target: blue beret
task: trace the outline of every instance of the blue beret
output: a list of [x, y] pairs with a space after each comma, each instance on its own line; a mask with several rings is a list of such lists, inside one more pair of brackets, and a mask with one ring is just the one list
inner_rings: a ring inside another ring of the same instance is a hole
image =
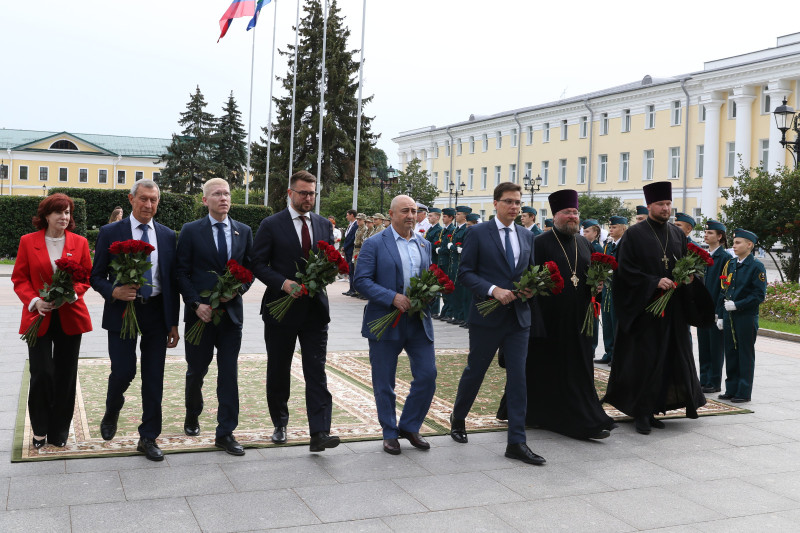
[[747, 239], [754, 243], [757, 243], [758, 237], [752, 232], [748, 231], [741, 228], [739, 228], [734, 231], [734, 238], [738, 237]]
[[452, 217], [455, 216], [455, 211], [453, 208], [447, 207], [449, 208], [443, 208], [442, 210], [442, 214], [447, 215]]
[[467, 221], [474, 221], [476, 222], [480, 220], [480, 218], [479, 214], [475, 213], [471, 213], [467, 215]]
[[464, 213], [468, 214], [472, 212], [471, 208], [467, 206], [456, 206], [455, 211], [457, 212]]
[[638, 205], [640, 206], [636, 206], [636, 214], [639, 215], [646, 215], [650, 214], [646, 206]]
[[610, 219], [610, 224], [621, 224], [625, 225], [629, 222], [628, 221], [625, 217], [619, 216], [611, 216]]
[[545, 227], [553, 227], [553, 219], [551, 218], [546, 218], [544, 222]]
[[599, 226], [599, 222], [595, 219], [587, 219], [581, 222], [581, 224], [584, 229], [588, 228], [592, 226]]
[[721, 223], [715, 220], [711, 219], [709, 219], [706, 224], [706, 230], [714, 230], [718, 231], [725, 232], [727, 231], [725, 226]]
[[440, 214], [442, 213], [442, 209], [433, 207], [429, 209], [429, 213], [436, 213]]
[[676, 214], [676, 221], [681, 221], [690, 224], [693, 228], [696, 224], [696, 223], [694, 219], [685, 213], [680, 212]]
[[530, 206], [524, 206], [521, 208], [521, 212], [524, 213], [535, 215], [539, 214], [538, 213], [536, 209]]

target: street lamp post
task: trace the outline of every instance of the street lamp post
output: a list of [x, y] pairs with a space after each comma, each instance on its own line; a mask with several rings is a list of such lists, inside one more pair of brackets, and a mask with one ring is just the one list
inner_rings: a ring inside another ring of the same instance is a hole
[[525, 174], [527, 175], [523, 178], [524, 188], [525, 192], [530, 192], [531, 198], [530, 203], [533, 207], [534, 198], [534, 194], [540, 190], [542, 179], [538, 174], [534, 181], [531, 179], [530, 174]]
[[[800, 150], [800, 126], [798, 123], [798, 117], [793, 108], [787, 105], [787, 99], [784, 97], [782, 105], [778, 106], [773, 112], [777, 127], [783, 136], [780, 141], [781, 145], [791, 153], [795, 164], [795, 169], [798, 169], [798, 159], [797, 155]], [[795, 133], [795, 137], [794, 141], [786, 141], [786, 133], [791, 128]]]
[[463, 196], [465, 188], [464, 182], [462, 181], [457, 185], [451, 180], [449, 183], [449, 197], [452, 198], [454, 194], [454, 201], [452, 204], [454, 207], [458, 205], [458, 199], [459, 195]]
[[387, 170], [385, 176], [379, 176], [377, 167], [373, 166], [370, 170], [371, 174], [369, 178], [371, 184], [380, 187], [380, 212], [383, 213], [384, 207], [384, 190], [389, 187], [393, 183], [397, 176], [397, 172], [391, 165]]

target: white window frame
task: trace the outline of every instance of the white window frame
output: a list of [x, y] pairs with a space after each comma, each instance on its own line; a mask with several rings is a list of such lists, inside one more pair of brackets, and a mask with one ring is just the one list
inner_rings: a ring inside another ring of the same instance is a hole
[[49, 181], [49, 167], [47, 166], [39, 166], [39, 181]]
[[[116, 178], [117, 180], [116, 184], [125, 184], [127, 178], [126, 174], [126, 170], [122, 170], [118, 169]], [[122, 180], [120, 182], [120, 178], [121, 176]]]
[[484, 133], [482, 136], [482, 151], [487, 153], [488, 149], [488, 134]]
[[606, 183], [607, 179], [608, 155], [606, 154], [600, 154], [598, 157], [598, 183]]
[[696, 178], [703, 178], [704, 154], [704, 144], [696, 145]]
[[474, 136], [470, 136], [469, 139], [469, 152], [470, 154], [474, 154], [475, 152], [475, 140]]
[[[29, 176], [29, 169], [28, 165], [19, 165], [18, 168], [18, 180], [27, 181]], [[23, 173], [22, 169], [25, 168], [24, 175], [23, 177]]]
[[461, 138], [457, 138], [456, 141], [456, 154], [457, 156], [461, 156], [462, 154], [462, 140]]
[[626, 133], [631, 131], [631, 113], [630, 109], [623, 109], [622, 113], [621, 122], [621, 132]]
[[643, 151], [643, 170], [642, 177], [643, 181], [650, 181], [654, 179], [655, 157], [655, 149], [649, 149]]
[[434, 145], [434, 158], [438, 158], [439, 156], [439, 147], [438, 143]]
[[609, 122], [608, 113], [602, 113], [600, 117], [600, 135], [608, 135], [609, 131]]
[[668, 158], [668, 166], [667, 173], [668, 179], [680, 179], [681, 175], [680, 174], [681, 169], [680, 166], [681, 163], [680, 158], [680, 147], [669, 147], [668, 150], [669, 157]]
[[135, 181], [140, 181], [138, 180], [144, 179], [144, 172], [142, 171], [135, 171], [134, 177], [135, 175]]
[[79, 183], [88, 183], [88, 168], [79, 168]]
[[619, 182], [628, 182], [630, 177], [630, 152], [621, 152], [620, 155]]
[[656, 121], [655, 104], [650, 104], [646, 106], [646, 110], [645, 129], [654, 129]]
[[494, 167], [495, 173], [495, 187], [501, 183], [502, 178], [501, 174], [502, 172], [502, 168], [499, 164]]
[[680, 100], [675, 100], [671, 102], [670, 108], [671, 112], [670, 114], [671, 120], [671, 126], [680, 126], [682, 122], [682, 106]]
[[482, 190], [486, 190], [487, 186], [488, 172], [488, 167], [482, 167], [481, 170], [481, 188]]
[[438, 172], [432, 172], [430, 179], [430, 183], [436, 188], [438, 189]]
[[587, 138], [588, 136], [588, 117], [583, 115], [580, 119], [580, 124], [579, 137], [582, 138]]
[[567, 165], [567, 159], [559, 159], [559, 167], [558, 184], [561, 186], [566, 185]]
[[550, 142], [550, 124], [549, 122], [545, 122], [542, 129], [543, 133], [543, 143], [547, 143]]
[[561, 122], [561, 140], [564, 141], [568, 140], [568, 121], [564, 118]]
[[509, 164], [509, 180], [513, 183], [517, 183], [517, 171], [516, 164]]
[[457, 171], [456, 169], [456, 175], [454, 184], [457, 190], [460, 190], [460, 185], [462, 182], [462, 172], [459, 168]]
[[66, 167], [59, 167], [58, 180], [58, 182], [63, 183], [65, 183], [69, 181], [69, 169]]
[[578, 163], [577, 184], [582, 185], [586, 183], [588, 165], [588, 161], [587, 157], [583, 156], [578, 158]]
[[473, 190], [474, 182], [474, 171], [473, 167], [468, 169], [467, 188], [469, 191]]
[[549, 185], [549, 161], [542, 161], [541, 165], [541, 169], [542, 185], [546, 187]]
[[737, 115], [737, 106], [735, 100], [729, 98], [727, 104], [727, 118], [730, 120], [735, 120]]
[[759, 139], [759, 147], [761, 156], [760, 159], [760, 163], [762, 170], [767, 170], [769, 163], [769, 139]]
[[772, 106], [770, 94], [767, 94], [768, 86], [763, 86], [761, 92], [761, 115], [771, 115], [772, 113], [771, 104]]
[[726, 150], [725, 154], [726, 160], [725, 177], [733, 177], [735, 174], [736, 161], [736, 157], [735, 142], [726, 142]]
[[511, 129], [511, 147], [517, 147], [518, 141], [518, 132], [516, 128]]
[[[107, 184], [108, 182], [108, 169], [98, 169], [97, 180], [98, 178], [98, 184]], [[104, 179], [101, 179], [103, 175], [104, 173], [105, 175]]]
[[705, 105], [699, 104], [698, 105], [698, 122], [701, 123], [705, 123], [706, 119], [706, 109]]
[[496, 137], [496, 149], [502, 149], [502, 131], [498, 131], [495, 133]]
[[446, 192], [450, 191], [450, 172], [448, 171], [444, 171], [444, 191]]
[[525, 164], [523, 178], [526, 176], [533, 180], [534, 179], [532, 175], [532, 163], [530, 162], [526, 162]]
[[534, 126], [531, 125], [527, 126], [527, 145], [531, 145], [533, 142], [533, 127]]
[[451, 155], [451, 147], [450, 142], [451, 141], [447, 140], [445, 142], [445, 155], [446, 157], [450, 157]]
[[152, 172], [152, 176], [151, 178], [152, 180], [157, 182], [160, 178], [161, 176], [161, 172], [155, 171]]

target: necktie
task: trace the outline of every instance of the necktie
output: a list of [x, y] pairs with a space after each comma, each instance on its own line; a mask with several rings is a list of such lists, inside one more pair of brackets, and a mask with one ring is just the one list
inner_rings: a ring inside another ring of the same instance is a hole
[[299, 216], [302, 224], [301, 235], [301, 245], [304, 258], [308, 258], [309, 252], [311, 248], [310, 234], [307, 225], [305, 216]]
[[222, 222], [218, 222], [213, 225], [217, 228], [217, 247], [218, 255], [220, 260], [223, 265], [227, 264], [228, 259], [227, 240], [226, 242], [225, 229], [226, 225]]
[[511, 244], [510, 235], [510, 228], [502, 228], [505, 232], [505, 253], [507, 261], [513, 272], [515, 266], [513, 249]]
[[[151, 269], [149, 269], [143, 274], [146, 280], [146, 284], [141, 287], [139, 291], [142, 298], [146, 299], [150, 297], [152, 293], [152, 282], [153, 282]], [[151, 243], [150, 242], [148, 235], [149, 226], [145, 224], [141, 224], [137, 227], [142, 231], [142, 236], [140, 240], [147, 243]], [[148, 255], [148, 261], [151, 256]]]

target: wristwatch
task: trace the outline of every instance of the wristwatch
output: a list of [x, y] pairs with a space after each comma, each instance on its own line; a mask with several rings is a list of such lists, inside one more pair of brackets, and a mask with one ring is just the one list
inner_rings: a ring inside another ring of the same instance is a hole
[[196, 301], [191, 304], [193, 311], [197, 311], [201, 302], [197, 301]]

